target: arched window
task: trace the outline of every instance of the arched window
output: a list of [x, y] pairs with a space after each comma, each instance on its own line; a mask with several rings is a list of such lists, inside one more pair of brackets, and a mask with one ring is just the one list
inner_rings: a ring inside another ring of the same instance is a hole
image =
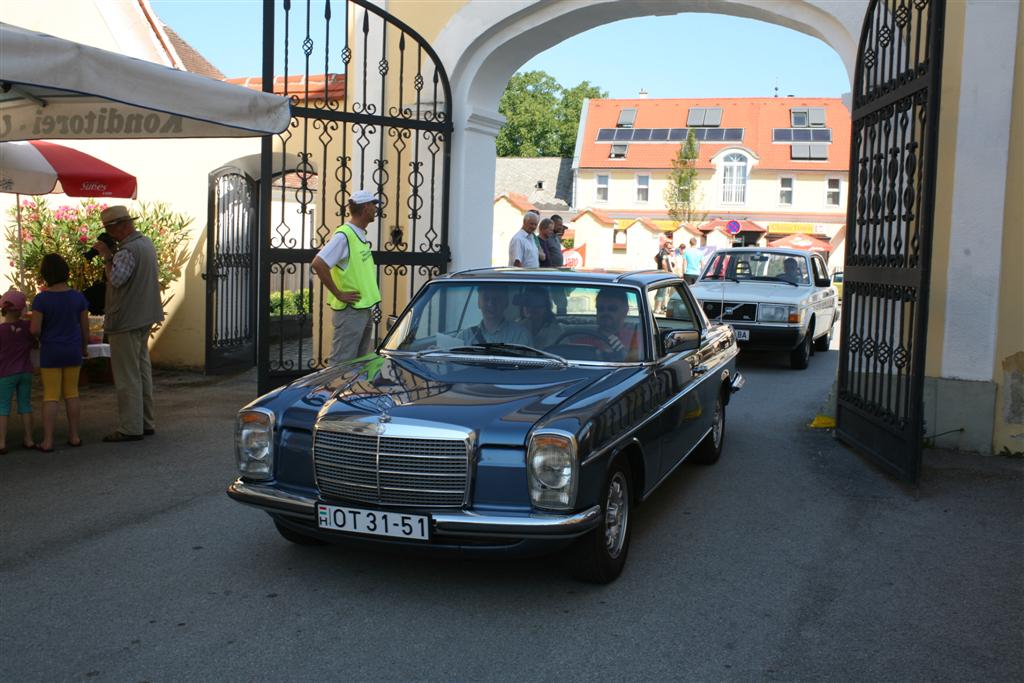
[[733, 153], [726, 156], [723, 163], [723, 186], [722, 199], [723, 203], [744, 203], [747, 178], [747, 157], [738, 153]]

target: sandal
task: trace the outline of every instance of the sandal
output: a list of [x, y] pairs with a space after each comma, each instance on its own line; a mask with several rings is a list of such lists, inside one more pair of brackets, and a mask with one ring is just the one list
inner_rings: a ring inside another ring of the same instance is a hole
[[77, 443], [69, 440], [66, 442], [68, 446], [75, 448], [81, 447], [83, 444], [80, 438]]
[[116, 431], [103, 437], [102, 442], [116, 442], [139, 441], [143, 439], [143, 435], [133, 435], [125, 434], [119, 431]]
[[55, 450], [51, 447], [52, 448], [45, 448], [40, 445], [41, 444], [36, 444], [34, 447], [35, 450], [42, 453], [51, 453]]

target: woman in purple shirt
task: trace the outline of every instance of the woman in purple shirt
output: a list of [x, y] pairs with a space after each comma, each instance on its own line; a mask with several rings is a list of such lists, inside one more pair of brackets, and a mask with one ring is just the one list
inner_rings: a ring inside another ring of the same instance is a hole
[[68, 423], [68, 445], [75, 447], [82, 445], [79, 434], [80, 408], [78, 388], [79, 373], [88, 346], [88, 304], [83, 294], [67, 286], [69, 271], [66, 261], [59, 254], [47, 254], [42, 259], [40, 273], [48, 288], [34, 297], [31, 330], [40, 339], [40, 370], [43, 386], [43, 439], [37, 446], [38, 450], [50, 453], [53, 449], [57, 404], [63, 392]]

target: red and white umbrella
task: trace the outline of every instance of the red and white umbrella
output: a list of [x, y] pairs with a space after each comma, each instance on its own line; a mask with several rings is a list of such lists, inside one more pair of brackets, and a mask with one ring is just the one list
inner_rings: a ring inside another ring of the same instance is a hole
[[35, 195], [51, 194], [55, 192], [74, 197], [112, 197], [135, 198], [137, 191], [137, 182], [134, 176], [84, 152], [65, 146], [43, 141], [0, 142], [0, 192]]

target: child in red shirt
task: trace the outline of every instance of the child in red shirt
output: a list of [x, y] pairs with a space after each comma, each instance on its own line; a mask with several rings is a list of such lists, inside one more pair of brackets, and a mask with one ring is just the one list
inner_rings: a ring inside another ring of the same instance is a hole
[[0, 311], [3, 320], [0, 324], [0, 454], [7, 454], [6, 441], [8, 418], [10, 414], [12, 398], [17, 397], [18, 412], [21, 416], [24, 431], [23, 444], [26, 448], [34, 448], [31, 397], [32, 375], [31, 351], [34, 341], [28, 321], [21, 318], [26, 302], [24, 294], [12, 288], [0, 298]]

